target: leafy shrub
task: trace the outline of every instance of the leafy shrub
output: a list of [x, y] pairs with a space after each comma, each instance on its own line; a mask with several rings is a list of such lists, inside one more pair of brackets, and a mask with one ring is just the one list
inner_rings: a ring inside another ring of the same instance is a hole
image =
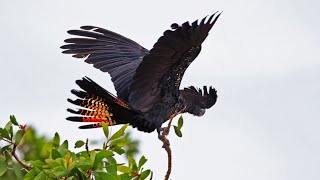
[[[124, 132], [129, 125], [125, 125], [115, 133], [110, 135], [108, 125], [103, 123], [103, 131], [105, 135], [105, 141], [102, 145], [101, 149], [94, 149], [90, 150], [88, 140], [84, 141], [80, 140], [75, 143], [74, 148], [80, 148], [83, 150], [77, 153], [71, 150], [67, 140], [61, 141], [58, 133], [55, 133], [53, 140], [48, 140], [43, 136], [38, 136], [33, 128], [24, 126], [19, 124], [14, 116], [10, 116], [10, 121], [2, 128], [0, 128], [0, 177], [6, 179], [23, 179], [27, 180], [32, 179], [84, 179], [129, 180], [133, 179], [142, 180], [147, 178], [152, 179], [152, 170], [143, 168], [147, 160], [143, 155], [137, 162], [133, 155], [137, 153], [137, 147], [138, 141], [130, 139], [130, 134]], [[128, 163], [118, 162], [115, 158], [115, 154], [126, 157]], [[175, 128], [177, 132], [181, 134], [180, 129], [182, 125], [180, 121], [179, 128]], [[21, 161], [17, 154], [24, 158]], [[18, 131], [14, 131], [17, 127]]]

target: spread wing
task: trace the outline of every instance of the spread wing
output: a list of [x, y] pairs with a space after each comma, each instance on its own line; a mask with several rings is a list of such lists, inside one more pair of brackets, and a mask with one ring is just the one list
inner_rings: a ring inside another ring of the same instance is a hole
[[85, 62], [92, 64], [95, 68], [99, 69], [104, 72], [108, 72], [110, 75], [114, 84], [118, 97], [124, 101], [127, 101], [128, 97], [128, 91], [129, 87], [132, 82], [133, 75], [134, 75], [137, 68], [145, 55], [148, 54], [148, 50], [143, 47], [137, 43], [123, 36], [108, 30], [102, 28], [91, 26], [82, 26], [80, 30], [71, 30], [67, 32], [72, 35], [81, 36], [64, 40], [67, 44], [60, 48], [65, 49], [62, 53], [69, 54], [73, 54], [73, 57], [78, 58], [86, 58]]
[[203, 86], [203, 92], [201, 88], [197, 89], [193, 86], [191, 86], [189, 87], [179, 91], [181, 93], [183, 97], [187, 107], [198, 106], [201, 108], [209, 109], [210, 108], [216, 103], [217, 99], [217, 92], [214, 88], [210, 86], [208, 90], [207, 86]]
[[176, 24], [171, 25], [174, 30], [169, 30], [165, 31], [163, 36], [159, 38], [157, 42], [147, 55], [143, 59], [136, 71], [130, 88], [129, 101], [132, 108], [144, 112], [148, 111], [158, 102], [163, 98], [170, 97], [174, 97], [179, 91], [180, 82], [185, 71], [189, 65], [197, 56], [200, 52], [202, 43], [217, 20], [220, 15], [216, 13], [208, 18], [203, 18], [199, 24], [197, 20], [190, 25], [188, 21], [179, 26]]

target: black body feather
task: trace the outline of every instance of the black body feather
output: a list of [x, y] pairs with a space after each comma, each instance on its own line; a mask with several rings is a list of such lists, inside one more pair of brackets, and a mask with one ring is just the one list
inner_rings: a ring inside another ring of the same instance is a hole
[[[216, 90], [210, 86], [209, 90], [205, 85], [203, 91], [192, 86], [181, 90], [179, 89], [182, 78], [186, 70], [200, 52], [202, 43], [221, 14], [215, 13], [208, 18], [203, 18], [200, 22], [194, 21], [193, 23], [185, 22], [181, 26], [175, 23], [171, 26], [173, 30], [167, 30], [158, 40], [150, 51], [149, 51], [137, 43], [123, 36], [108, 30], [93, 26], [82, 26], [80, 30], [70, 30], [68, 33], [77, 37], [64, 40], [67, 44], [60, 48], [64, 49], [63, 53], [70, 54], [77, 58], [86, 58], [85, 62], [92, 64], [94, 67], [110, 74], [116, 90], [118, 97], [114, 96], [87, 77], [76, 82], [85, 91], [71, 91], [81, 99], [75, 101], [69, 100], [73, 104], [84, 107], [84, 104], [88, 104], [86, 97], [96, 97], [107, 107], [102, 110], [93, 105], [91, 109], [75, 111], [69, 109], [68, 111], [74, 114], [78, 114], [78, 121], [87, 121], [85, 115], [98, 111], [112, 113], [111, 119], [117, 124], [129, 123], [140, 130], [150, 132], [159, 127], [173, 114], [180, 112], [188, 112], [195, 115], [200, 116], [204, 114], [205, 110], [211, 107], [215, 104], [217, 97]], [[98, 124], [82, 127], [83, 128], [98, 127], [102, 124]], [[96, 120], [98, 116], [94, 116], [95, 122], [108, 121], [104, 119]], [[73, 117], [68, 119], [72, 121], [77, 121], [77, 118]]]

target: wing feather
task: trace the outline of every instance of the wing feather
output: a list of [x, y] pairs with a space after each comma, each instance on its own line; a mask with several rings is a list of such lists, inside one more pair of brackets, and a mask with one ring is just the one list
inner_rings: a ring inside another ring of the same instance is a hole
[[64, 49], [63, 53], [68, 54], [73, 54], [73, 57], [78, 58], [86, 58], [85, 62], [92, 64], [95, 68], [99, 69], [104, 72], [108, 72], [110, 75], [117, 91], [118, 97], [124, 101], [128, 101], [129, 88], [134, 74], [136, 69], [139, 65], [145, 55], [149, 53], [149, 51], [137, 43], [121, 35], [111, 31], [101, 28], [93, 26], [83, 26], [76, 30], [69, 30], [68, 33], [77, 37], [70, 38], [65, 40], [66, 45], [61, 46], [62, 49]]
[[[166, 88], [175, 91], [174, 93], [178, 93], [181, 80], [182, 77], [177, 77], [174, 71], [178, 63], [186, 63], [182, 61], [193, 61], [200, 52], [202, 42], [204, 41], [208, 34], [208, 33], [220, 15], [215, 13], [208, 18], [204, 17], [201, 21], [199, 25], [197, 20], [190, 25], [188, 21], [179, 26], [173, 23], [174, 30], [168, 30], [164, 32], [163, 36], [161, 36], [150, 51], [148, 55], [144, 56], [142, 61], [137, 69], [130, 87], [129, 102], [132, 108], [144, 112], [148, 112], [153, 106], [159, 102], [166, 92]], [[189, 64], [187, 63], [187, 66], [183, 66], [182, 75]]]

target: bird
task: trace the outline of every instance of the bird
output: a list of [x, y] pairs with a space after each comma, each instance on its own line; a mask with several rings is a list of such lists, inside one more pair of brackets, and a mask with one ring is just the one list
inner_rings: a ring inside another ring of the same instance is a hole
[[205, 17], [198, 22], [198, 20], [191, 23], [185, 22], [180, 25], [177, 23], [173, 23], [170, 29], [166, 30], [154, 45], [152, 49], [148, 50], [136, 42], [124, 36], [106, 29], [90, 25], [82, 26], [78, 29], [70, 30], [66, 32], [73, 37], [64, 40], [65, 44], [61, 48], [64, 54], [71, 54], [74, 58], [84, 59], [85, 62], [100, 70], [109, 74], [114, 85], [117, 95], [114, 95], [99, 85], [87, 76], [75, 81], [81, 90], [70, 90], [77, 98], [76, 100], [68, 99], [69, 102], [79, 107], [76, 111], [69, 108], [66, 110], [74, 115], [66, 118], [67, 120], [77, 122], [86, 122], [91, 123], [78, 128], [85, 129], [101, 127], [103, 122], [107, 123], [110, 126], [121, 124], [129, 124], [140, 131], [149, 133], [161, 129], [162, 124], [179, 114], [188, 113], [198, 116], [204, 115], [205, 111], [213, 106], [217, 100], [217, 93], [216, 89], [212, 87], [203, 86], [203, 89], [191, 86], [180, 89], [180, 85], [184, 74], [189, 65], [196, 59], [200, 52], [204, 41], [221, 14], [219, 11], [213, 14]]

